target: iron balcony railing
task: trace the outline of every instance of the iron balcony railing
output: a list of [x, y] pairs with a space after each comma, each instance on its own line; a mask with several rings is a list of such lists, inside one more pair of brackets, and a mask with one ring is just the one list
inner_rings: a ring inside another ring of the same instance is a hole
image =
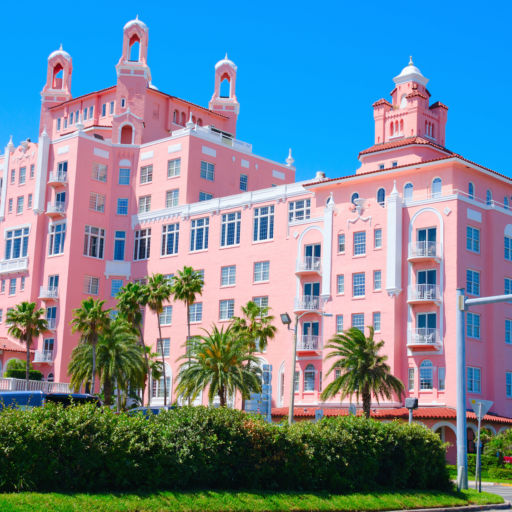
[[49, 330], [55, 330], [56, 326], [56, 318], [47, 318], [46, 321], [47, 321], [47, 325]]
[[28, 257], [24, 257], [20, 258], [13, 259], [0, 261], [0, 274], [5, 274], [22, 271], [28, 270]]
[[51, 350], [43, 350], [41, 351], [35, 351], [34, 358], [33, 362], [38, 363], [49, 362], [53, 362], [53, 351]]
[[408, 300], [429, 301], [437, 301], [441, 298], [439, 285], [435, 284], [415, 284], [417, 285], [410, 286], [408, 290]]
[[60, 183], [64, 184], [67, 183], [67, 172], [58, 171], [54, 171], [49, 173], [49, 177], [48, 182], [51, 183]]
[[319, 335], [304, 334], [298, 338], [297, 343], [297, 350], [302, 351], [315, 351], [321, 349], [321, 339]]
[[321, 296], [304, 295], [295, 299], [295, 311], [316, 311], [320, 309], [322, 304]]
[[65, 202], [63, 201], [58, 201], [54, 202], [48, 202], [47, 205], [47, 213], [64, 213], [65, 211]]
[[58, 297], [58, 288], [56, 287], [46, 287], [40, 286], [39, 298], [46, 299], [57, 299]]
[[440, 333], [439, 329], [433, 328], [416, 328], [412, 330], [410, 340], [410, 344], [415, 345], [435, 345], [440, 344]]
[[298, 271], [311, 271], [320, 272], [321, 266], [321, 258], [312, 256], [306, 256], [303, 261], [300, 262], [298, 266]]
[[417, 241], [409, 244], [409, 258], [437, 258], [439, 255], [438, 244], [434, 241]]

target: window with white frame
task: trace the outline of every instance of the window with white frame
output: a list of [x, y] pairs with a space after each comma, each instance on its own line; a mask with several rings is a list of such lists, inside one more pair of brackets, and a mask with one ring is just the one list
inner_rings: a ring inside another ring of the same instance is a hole
[[179, 239], [179, 223], [175, 223], [171, 224], [163, 225], [162, 230], [162, 242], [161, 255], [163, 256], [176, 254], [178, 253]]
[[5, 289], [6, 281], [5, 279], [1, 279], [0, 282], [0, 293], [5, 293]]
[[28, 252], [29, 232], [29, 227], [24, 227], [22, 228], [12, 229], [5, 232], [5, 260], [17, 259], [21, 257], [26, 257]]
[[268, 300], [268, 296], [261, 296], [257, 297], [253, 297], [252, 300], [258, 307], [262, 309], [264, 308], [268, 308], [269, 304]]
[[261, 241], [273, 239], [274, 231], [274, 205], [270, 206], [267, 206], [254, 209], [254, 218], [253, 241]]
[[128, 198], [118, 198], [117, 201], [117, 209], [116, 211], [117, 215], [128, 215]]
[[480, 339], [480, 315], [478, 314], [467, 312], [467, 336], [476, 339]]
[[240, 190], [243, 191], [247, 191], [248, 187], [248, 175], [244, 174], [240, 174]]
[[171, 190], [166, 191], [166, 208], [169, 208], [178, 206], [179, 200], [179, 189], [175, 189]]
[[47, 307], [46, 310], [46, 318], [47, 324], [50, 329], [55, 329], [56, 325], [56, 319], [57, 309], [56, 305], [51, 307]]
[[98, 295], [99, 291], [99, 279], [98, 277], [90, 276], [86, 275], [84, 279], [84, 293], [88, 295]]
[[112, 101], [110, 103], [109, 113], [112, 114], [114, 113], [114, 107], [115, 103], [116, 102]]
[[199, 194], [199, 202], [207, 201], [213, 198], [213, 194], [200, 191]]
[[219, 320], [227, 320], [231, 319], [234, 315], [234, 299], [230, 299], [226, 300], [221, 300], [219, 303]]
[[292, 201], [289, 204], [289, 223], [310, 219], [311, 215], [311, 199], [302, 199], [304, 200]]
[[374, 329], [376, 332], [380, 332], [381, 330], [381, 313], [379, 312], [373, 312], [373, 325]]
[[178, 159], [173, 159], [168, 161], [167, 176], [169, 178], [180, 176], [181, 168], [181, 158], [176, 158]]
[[512, 261], [512, 238], [505, 235], [504, 240], [504, 256], [506, 260], [511, 261]]
[[150, 211], [151, 209], [151, 195], [145, 195], [147, 196], [143, 196], [139, 197], [138, 206], [138, 212], [141, 213], [145, 213]]
[[365, 274], [364, 272], [362, 273], [356, 273], [352, 275], [353, 279], [353, 296], [356, 297], [360, 297], [365, 296]]
[[476, 295], [476, 296], [480, 295], [480, 272], [468, 269], [466, 273], [467, 282], [466, 285], [466, 290], [468, 294]]
[[119, 171], [119, 175], [118, 184], [121, 185], [129, 185], [130, 183], [130, 169], [128, 168], [120, 168]]
[[208, 249], [209, 229], [209, 217], [203, 217], [205, 218], [195, 219], [191, 221], [191, 230], [190, 247], [190, 251], [195, 251], [204, 250]]
[[344, 274], [340, 274], [338, 275], [337, 276], [337, 294], [344, 294]]
[[36, 165], [32, 164], [30, 166], [29, 178], [32, 179], [35, 177], [35, 166]]
[[315, 390], [315, 376], [316, 374], [314, 366], [312, 364], [308, 364], [304, 372], [304, 386], [303, 391], [306, 392], [311, 392]]
[[366, 234], [365, 230], [360, 232], [355, 232], [353, 236], [353, 254], [356, 255], [364, 255], [366, 252]]
[[153, 165], [149, 165], [141, 167], [140, 172], [140, 183], [143, 184], [152, 182], [153, 172]]
[[23, 291], [25, 288], [26, 276], [21, 276], [20, 279], [20, 291]]
[[415, 385], [415, 368], [408, 368], [408, 391], [414, 391]]
[[198, 302], [191, 304], [189, 308], [189, 319], [191, 323], [198, 323], [202, 321], [203, 309], [203, 303], [201, 302]]
[[26, 167], [20, 167], [19, 172], [19, 177], [18, 182], [21, 186], [21, 184], [25, 184], [26, 180]]
[[344, 319], [342, 314], [338, 314], [340, 315], [336, 315], [336, 333], [338, 334], [343, 332], [344, 330]]
[[299, 387], [300, 373], [299, 371], [295, 371], [294, 374], [294, 393], [298, 393], [299, 391]]
[[121, 279], [112, 279], [111, 282], [111, 297], [116, 297], [123, 285], [123, 280]]
[[114, 260], [119, 261], [124, 261], [125, 255], [126, 231], [115, 231], [114, 244]]
[[512, 319], [505, 319], [505, 343], [508, 344], [512, 344]]
[[508, 398], [512, 398], [512, 372], [506, 372], [506, 397]]
[[471, 226], [467, 226], [466, 233], [466, 246], [467, 250], [478, 253], [480, 252], [480, 230]]
[[17, 198], [16, 209], [16, 213], [19, 214], [23, 213], [24, 203], [24, 196], [18, 196]]
[[51, 256], [61, 254], [64, 252], [64, 247], [66, 228], [66, 223], [62, 222], [64, 223], [52, 224], [49, 227], [49, 255]]
[[164, 357], [168, 357], [170, 354], [170, 338], [161, 338], [157, 340], [157, 353], [161, 358], [162, 354]]
[[106, 116], [106, 108], [107, 106], [105, 102], [104, 104], [102, 104], [101, 116]]
[[221, 286], [231, 286], [236, 284], [236, 266], [234, 265], [230, 265], [232, 266], [227, 266], [221, 267]]
[[420, 382], [420, 390], [433, 390], [433, 363], [429, 360], [423, 360], [420, 366], [419, 372]]
[[215, 164], [204, 161], [201, 161], [200, 173], [200, 177], [209, 181], [214, 181], [215, 171]]
[[8, 213], [12, 213], [13, 209], [13, 198], [9, 198], [8, 203]]
[[[164, 399], [165, 392], [164, 391], [164, 377], [162, 373], [162, 376], [159, 380], [151, 379], [151, 388], [152, 398]], [[165, 388], [167, 396], [166, 399], [168, 399], [171, 393], [171, 369], [167, 363], [165, 363]]]
[[163, 306], [162, 311], [160, 315], [160, 324], [163, 325], [171, 325], [172, 321], [172, 306]]
[[510, 278], [504, 278], [504, 294], [509, 295], [507, 294], [512, 294], [512, 279]]
[[382, 229], [380, 228], [376, 228], [374, 231], [374, 247], [375, 249], [379, 249], [382, 248]]
[[431, 194], [432, 198], [440, 197], [442, 192], [442, 182], [441, 178], [437, 177], [432, 181]]
[[9, 290], [8, 294], [10, 295], [14, 295], [16, 292], [16, 278], [11, 278], [9, 281]]
[[241, 211], [235, 212], [222, 215], [221, 226], [221, 247], [239, 245], [240, 241], [241, 219]]
[[134, 260], [141, 260], [148, 259], [150, 255], [151, 227], [146, 229], [136, 230], [134, 234], [135, 235], [134, 250]]
[[105, 230], [101, 228], [86, 225], [85, 228], [84, 241], [84, 245], [83, 254], [90, 257], [99, 259], [103, 259], [104, 248], [105, 234]]
[[345, 235], [343, 232], [342, 234], [338, 234], [338, 253], [344, 253], [345, 251]]
[[90, 192], [89, 205], [89, 209], [94, 211], [101, 212], [103, 213], [105, 209], [105, 195], [94, 192]]
[[269, 280], [269, 269], [270, 261], [262, 261], [260, 262], [254, 262], [254, 282], [263, 282]]
[[467, 366], [467, 391], [471, 393], [481, 393], [481, 368], [471, 367]]
[[373, 283], [374, 291], [380, 291], [382, 288], [382, 271], [380, 270], [375, 270], [373, 274]]
[[0, 323], [2, 323], [3, 319], [3, 309], [0, 308]]
[[440, 391], [444, 391], [445, 389], [445, 367], [439, 367], [438, 370], [438, 390]]
[[15, 169], [12, 169], [11, 172], [11, 181], [10, 179], [11, 184], [14, 184], [15, 182], [16, 177], [16, 173]]
[[364, 332], [364, 313], [353, 313], [351, 317], [352, 323], [352, 327], [355, 328], [359, 329], [360, 331]]
[[108, 169], [107, 165], [95, 163], [93, 165], [92, 175], [92, 179], [98, 181], [102, 182], [106, 182], [107, 180], [107, 175]]
[[27, 197], [27, 209], [33, 208], [32, 207], [32, 202], [33, 196], [30, 192]]

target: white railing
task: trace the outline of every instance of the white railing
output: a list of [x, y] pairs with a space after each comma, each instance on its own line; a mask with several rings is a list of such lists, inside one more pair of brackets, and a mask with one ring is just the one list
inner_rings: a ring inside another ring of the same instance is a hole
[[8, 260], [4, 260], [0, 261], [0, 274], [17, 272], [24, 271], [28, 270], [28, 257], [19, 258]]
[[302, 296], [295, 299], [295, 310], [307, 311], [309, 310], [313, 311], [321, 309], [321, 298], [318, 296]]
[[298, 266], [298, 271], [315, 271], [320, 272], [321, 266], [321, 257], [306, 256], [303, 261], [300, 262]]
[[53, 362], [53, 351], [51, 350], [44, 350], [42, 351], [35, 351], [34, 358], [33, 362], [38, 363], [49, 362]]
[[440, 333], [439, 329], [431, 328], [417, 328], [412, 330], [410, 339], [412, 345], [436, 345], [440, 343]]
[[433, 300], [436, 301], [440, 300], [440, 289], [439, 285], [435, 284], [418, 284], [409, 287], [408, 292], [408, 300], [422, 300], [429, 301]]
[[[29, 380], [28, 385], [28, 391], [42, 391], [47, 393], [62, 392], [67, 393], [72, 391], [69, 383], [63, 383], [43, 381], [37, 381]], [[26, 382], [24, 379], [10, 378], [0, 378], [0, 391], [22, 391], [26, 390]]]
[[58, 288], [56, 287], [46, 287], [40, 286], [39, 298], [48, 299], [57, 299], [58, 297]]
[[56, 318], [47, 318], [46, 321], [47, 321], [47, 325], [49, 330], [55, 330], [56, 326]]
[[316, 335], [304, 334], [297, 339], [297, 350], [318, 350], [321, 346], [320, 340], [320, 336]]
[[48, 182], [51, 183], [63, 183], [63, 184], [67, 183], [67, 172], [64, 172], [54, 171], [49, 173], [49, 177]]
[[48, 202], [47, 205], [47, 213], [64, 213], [65, 211], [65, 202], [63, 201], [58, 201], [54, 202]]
[[438, 249], [437, 242], [431, 241], [417, 241], [409, 244], [409, 258], [419, 258], [417, 257], [426, 258], [436, 258], [439, 252]]

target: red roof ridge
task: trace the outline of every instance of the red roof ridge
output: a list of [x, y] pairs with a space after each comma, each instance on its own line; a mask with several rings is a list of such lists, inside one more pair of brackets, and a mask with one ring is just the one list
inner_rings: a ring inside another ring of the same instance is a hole
[[[16, 342], [5, 337], [0, 337], [0, 350], [3, 350], [7, 352], [17, 352], [26, 353], [26, 348], [22, 345]], [[29, 351], [34, 352], [32, 349]]]

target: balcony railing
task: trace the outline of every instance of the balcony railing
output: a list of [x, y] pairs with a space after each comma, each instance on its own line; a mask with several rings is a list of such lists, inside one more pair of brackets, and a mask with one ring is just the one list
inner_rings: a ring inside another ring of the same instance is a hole
[[417, 328], [412, 330], [409, 345], [430, 346], [435, 346], [440, 344], [441, 342], [439, 329], [431, 328]]
[[46, 287], [40, 286], [39, 298], [44, 299], [57, 299], [58, 297], [58, 288], [56, 287]]
[[49, 363], [53, 362], [53, 351], [51, 350], [44, 350], [42, 351], [35, 351], [34, 358], [33, 362], [38, 363]]
[[437, 242], [433, 241], [417, 241], [409, 244], [409, 259], [436, 259], [440, 256]]
[[440, 287], [436, 284], [418, 284], [409, 287], [408, 292], [408, 302], [428, 302], [430, 301], [437, 302], [441, 300]]
[[316, 351], [321, 349], [321, 338], [317, 335], [304, 334], [298, 338], [297, 343], [297, 351]]
[[312, 256], [306, 256], [303, 261], [298, 264], [297, 272], [320, 272], [321, 268], [321, 258]]
[[50, 184], [66, 184], [67, 182], [67, 172], [64, 172], [54, 171], [49, 173], [49, 177], [48, 182]]
[[46, 320], [47, 322], [48, 330], [55, 330], [56, 328], [56, 318], [47, 318]]
[[0, 261], [0, 274], [5, 274], [17, 272], [24, 271], [28, 270], [28, 257], [19, 258], [8, 260], [4, 260]]
[[46, 213], [49, 214], [60, 214], [60, 215], [64, 214], [65, 210], [65, 202], [63, 201], [58, 201], [54, 202], [48, 202], [47, 204], [47, 208]]
[[[28, 385], [28, 391], [41, 391], [51, 393], [59, 392], [64, 393], [72, 392], [70, 384], [66, 383], [51, 382], [45, 381], [37, 381], [29, 380]], [[24, 379], [10, 378], [0, 378], [0, 391], [22, 391], [26, 390], [26, 382]]]
[[295, 299], [295, 311], [316, 311], [320, 310], [322, 304], [322, 300], [320, 296], [311, 296], [305, 295], [307, 296], [302, 296]]

